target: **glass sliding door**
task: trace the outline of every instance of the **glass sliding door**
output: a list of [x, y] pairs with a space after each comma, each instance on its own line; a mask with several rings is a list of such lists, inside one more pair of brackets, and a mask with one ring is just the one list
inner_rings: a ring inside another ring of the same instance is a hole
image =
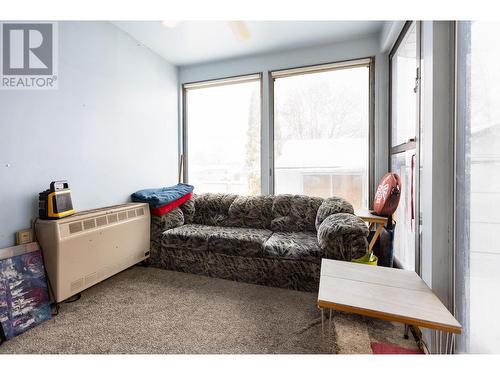
[[261, 155], [260, 151], [261, 139], [261, 82], [260, 75], [248, 76], [209, 82], [204, 82], [184, 85], [184, 152], [186, 156], [187, 182], [195, 186], [196, 192], [231, 193], [249, 195], [261, 193]]
[[500, 107], [499, 103], [500, 91], [500, 46], [497, 41], [497, 33], [500, 27], [500, 22], [458, 22], [457, 29], [457, 106], [456, 173], [457, 187], [456, 210], [456, 252], [457, 256], [456, 279], [456, 289], [458, 309], [465, 326], [465, 336], [461, 339], [459, 350], [475, 353], [500, 353], [500, 329], [497, 323], [497, 319], [500, 313], [500, 302], [498, 288], [500, 284], [500, 242], [497, 236], [500, 231], [500, 132]]
[[408, 22], [404, 28], [389, 56], [390, 64], [390, 119], [391, 117], [389, 144], [390, 148], [390, 170], [400, 176], [402, 181], [401, 199], [394, 215], [396, 226], [394, 233], [394, 253], [403, 268], [418, 271], [419, 266], [417, 217], [418, 193], [418, 173], [419, 169], [418, 150], [418, 138], [420, 130], [419, 121], [419, 95], [420, 43], [418, 22]]
[[365, 59], [350, 62], [272, 72], [274, 96], [274, 194], [289, 193], [323, 197], [340, 196], [345, 198], [357, 208], [368, 207], [370, 164], [369, 156], [370, 146], [370, 109], [372, 97], [370, 93], [371, 59]]
[[402, 180], [402, 189], [400, 203], [393, 217], [396, 222], [394, 245], [395, 256], [403, 268], [418, 271], [418, 241], [416, 225], [416, 217], [418, 194], [418, 147], [419, 123], [418, 119], [419, 107], [419, 73], [420, 61], [419, 28], [418, 22], [408, 22], [405, 26], [393, 49], [390, 54], [390, 118], [391, 118], [389, 143], [390, 149], [390, 170], [400, 176]]

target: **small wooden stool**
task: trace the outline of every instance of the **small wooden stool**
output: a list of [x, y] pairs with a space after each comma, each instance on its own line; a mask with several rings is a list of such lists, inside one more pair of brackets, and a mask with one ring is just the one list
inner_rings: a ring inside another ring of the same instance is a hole
[[376, 225], [376, 230], [374, 235], [369, 244], [368, 253], [371, 253], [374, 246], [383, 228], [388, 222], [388, 218], [386, 217], [380, 216], [373, 214], [367, 209], [360, 209], [355, 211], [355, 215], [359, 217], [363, 220], [369, 224], [369, 228], [370, 232]]

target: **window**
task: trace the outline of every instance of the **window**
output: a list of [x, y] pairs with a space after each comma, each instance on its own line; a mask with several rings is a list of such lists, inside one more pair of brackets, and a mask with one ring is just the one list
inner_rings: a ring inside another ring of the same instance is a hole
[[396, 227], [394, 241], [395, 256], [404, 268], [419, 271], [419, 252], [417, 247], [419, 230], [415, 228], [418, 204], [418, 174], [419, 168], [417, 135], [420, 130], [418, 118], [419, 108], [419, 71], [420, 67], [419, 24], [415, 22], [408, 22], [405, 26], [393, 49], [390, 54], [390, 134], [389, 138], [390, 154], [390, 170], [400, 176], [402, 181], [402, 190], [399, 205], [393, 217], [396, 222]]
[[457, 35], [457, 84], [456, 179], [457, 183], [456, 204], [457, 215], [456, 226], [457, 292], [458, 304], [465, 330], [463, 336], [465, 341], [461, 341], [461, 351], [469, 351], [473, 353], [500, 353], [500, 331], [496, 323], [500, 312], [500, 302], [498, 298], [498, 286], [500, 282], [500, 244], [497, 235], [500, 231], [500, 164], [500, 108], [498, 101], [500, 90], [500, 71], [497, 66], [500, 56], [500, 47], [497, 41], [497, 33], [500, 23], [481, 21], [477, 22], [458, 22]]
[[273, 72], [274, 92], [274, 190], [276, 194], [288, 193], [327, 197], [334, 195], [342, 196], [351, 202], [356, 208], [368, 207], [370, 166], [369, 155], [370, 148], [371, 98], [371, 58], [355, 61]]
[[[373, 150], [371, 134], [373, 126], [373, 58], [362, 59], [272, 72], [267, 99], [270, 105], [269, 127], [261, 130], [261, 75], [252, 75], [183, 85], [183, 152], [185, 157], [184, 176], [185, 181], [196, 186], [196, 192], [209, 192], [232, 193], [250, 195], [264, 193], [282, 194], [287, 193], [324, 197], [341, 196], [350, 201], [355, 208], [368, 207], [372, 193], [373, 167], [371, 154]], [[270, 135], [262, 139], [261, 134]]]
[[261, 83], [260, 74], [229, 79], [184, 85], [185, 116], [184, 131], [184, 151], [187, 157], [185, 175], [189, 183], [194, 185], [199, 193], [208, 192], [246, 194], [259, 194], [261, 190], [260, 148], [261, 120]]
[[417, 52], [417, 24], [413, 21], [407, 30], [403, 31], [404, 35], [396, 49], [391, 56], [392, 86], [392, 99], [391, 114], [392, 118], [391, 129], [391, 146], [396, 147], [414, 141], [417, 127], [416, 122], [417, 118], [416, 113], [416, 86]]

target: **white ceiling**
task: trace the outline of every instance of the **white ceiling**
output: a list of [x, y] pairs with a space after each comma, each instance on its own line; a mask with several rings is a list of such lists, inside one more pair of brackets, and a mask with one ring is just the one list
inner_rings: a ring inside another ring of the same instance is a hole
[[379, 33], [382, 29], [384, 22], [380, 21], [244, 21], [251, 34], [250, 40], [242, 41], [237, 40], [227, 21], [183, 21], [173, 28], [164, 27], [159, 21], [117, 21], [112, 23], [122, 29], [138, 41], [151, 49], [171, 63], [179, 66], [275, 51], [279, 51], [342, 41]]

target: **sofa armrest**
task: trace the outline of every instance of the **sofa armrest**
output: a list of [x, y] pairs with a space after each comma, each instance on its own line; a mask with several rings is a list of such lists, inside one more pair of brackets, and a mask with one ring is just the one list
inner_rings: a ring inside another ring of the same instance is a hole
[[174, 229], [172, 228], [178, 227], [184, 224], [184, 214], [180, 208], [176, 208], [172, 210], [161, 216], [151, 216], [151, 241], [160, 243], [160, 238], [163, 232], [169, 229]]
[[332, 259], [350, 261], [366, 254], [368, 246], [367, 237], [369, 233], [368, 228], [362, 219], [350, 213], [338, 213], [329, 216], [323, 220], [319, 227], [317, 235], [320, 248], [325, 251], [324, 257]]
[[334, 214], [345, 213], [354, 214], [354, 210], [352, 205], [348, 201], [343, 198], [334, 196], [329, 198], [325, 199], [318, 209], [315, 221], [316, 230], [318, 230], [323, 221], [328, 217]]

